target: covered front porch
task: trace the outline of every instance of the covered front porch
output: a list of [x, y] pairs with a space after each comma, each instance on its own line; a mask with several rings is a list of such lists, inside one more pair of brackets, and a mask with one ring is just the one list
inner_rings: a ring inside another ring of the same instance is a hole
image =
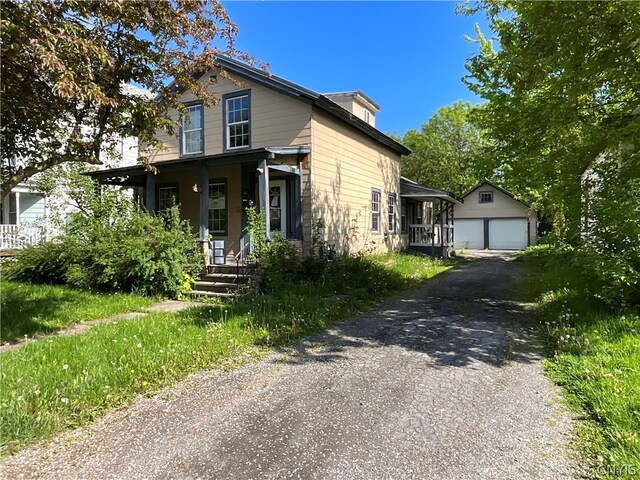
[[454, 205], [463, 203], [448, 192], [423, 186], [406, 178], [402, 177], [400, 181], [400, 192], [403, 224], [403, 229], [408, 235], [408, 249], [435, 257], [448, 258], [453, 250], [454, 239], [453, 220]]
[[103, 184], [117, 185], [136, 189], [143, 204], [149, 212], [158, 212], [178, 204], [182, 218], [187, 219], [198, 234], [198, 240], [202, 245], [207, 264], [235, 263], [247, 259], [252, 245], [247, 230], [247, 218], [246, 209], [252, 204], [265, 214], [267, 239], [277, 232], [292, 241], [301, 242], [303, 236], [302, 213], [302, 163], [310, 151], [308, 146], [294, 147], [273, 147], [233, 152], [198, 158], [185, 158], [152, 164], [151, 169], [140, 166], [119, 168], [91, 173], [91, 176]]

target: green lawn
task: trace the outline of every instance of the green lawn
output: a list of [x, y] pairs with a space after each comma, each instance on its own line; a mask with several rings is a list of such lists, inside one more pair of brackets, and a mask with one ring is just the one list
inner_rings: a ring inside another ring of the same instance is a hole
[[139, 394], [150, 395], [198, 370], [214, 367], [241, 353], [263, 355], [273, 347], [288, 344], [366, 309], [395, 292], [412, 287], [450, 268], [454, 263], [401, 254], [395, 254], [365, 259], [344, 259], [332, 263], [323, 276], [312, 281], [293, 283], [269, 294], [186, 311], [178, 314], [153, 314], [146, 317], [100, 325], [83, 334], [71, 337], [55, 337], [36, 341], [18, 350], [1, 354], [2, 370], [0, 377], [0, 406], [2, 410], [0, 437], [3, 456], [22, 446], [89, 422], [102, 415], [108, 410], [129, 403]]
[[97, 319], [120, 313], [140, 310], [154, 302], [152, 298], [126, 294], [98, 294], [71, 289], [65, 286], [38, 285], [2, 280], [0, 284], [0, 342], [10, 341], [26, 335], [32, 335], [42, 333], [50, 333], [78, 322]]
[[576, 261], [550, 251], [545, 254], [524, 256], [531, 272], [530, 287], [539, 297], [538, 310], [541, 331], [547, 342], [550, 356], [546, 363], [546, 369], [551, 378], [564, 387], [567, 399], [574, 408], [583, 414], [578, 424], [579, 437], [577, 447], [584, 454], [590, 476], [594, 478], [637, 478], [640, 473], [640, 317], [637, 311], [613, 312], [580, 293], [579, 283], [584, 280], [574, 276], [569, 266]]

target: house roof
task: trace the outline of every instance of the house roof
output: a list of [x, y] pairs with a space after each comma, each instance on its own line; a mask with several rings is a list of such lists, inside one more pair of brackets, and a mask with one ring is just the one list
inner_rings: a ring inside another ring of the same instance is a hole
[[[229, 57], [219, 56], [216, 60], [217, 64], [225, 70], [232, 73], [265, 86], [309, 104], [347, 124], [351, 127], [365, 134], [402, 155], [410, 154], [411, 150], [337, 104], [325, 96], [282, 78]], [[201, 77], [207, 72], [200, 72], [194, 75], [197, 79]], [[184, 88], [176, 86], [177, 91], [184, 91]]]
[[322, 94], [328, 98], [335, 97], [360, 97], [360, 101], [364, 103], [369, 103], [368, 107], [378, 111], [380, 110], [380, 106], [370, 97], [363, 92], [359, 90], [352, 91], [338, 92], [326, 93]]
[[[270, 155], [304, 155], [310, 153], [310, 147], [306, 146], [286, 146], [284, 147], [268, 147], [224, 153], [194, 158], [189, 157], [166, 161], [152, 163], [151, 165], [166, 171], [178, 170], [186, 168], [196, 168], [200, 166], [219, 166], [236, 164], [264, 160]], [[86, 175], [106, 183], [113, 182], [119, 184], [124, 183], [118, 179], [143, 175], [150, 172], [146, 166], [139, 164], [134, 166], [130, 166], [93, 171], [84, 173]]]
[[486, 184], [512, 198], [526, 207], [531, 208], [531, 206], [525, 202], [515, 197], [512, 193], [501, 187], [495, 184], [489, 180], [485, 178], [480, 182], [465, 193], [460, 197], [464, 198], [482, 186]]
[[426, 201], [432, 199], [439, 199], [454, 203], [460, 204], [464, 202], [455, 197], [452, 193], [421, 185], [405, 177], [401, 177], [400, 182], [400, 196], [404, 198], [413, 198], [419, 200]]

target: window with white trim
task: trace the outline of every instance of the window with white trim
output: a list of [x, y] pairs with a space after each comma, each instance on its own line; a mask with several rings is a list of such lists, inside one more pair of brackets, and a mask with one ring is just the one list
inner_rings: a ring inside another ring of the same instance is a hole
[[396, 233], [396, 216], [397, 212], [396, 193], [388, 193], [388, 219], [389, 225], [388, 229], [389, 233]]
[[365, 122], [370, 124], [370, 113], [366, 108], [364, 111], [364, 120]]
[[493, 192], [491, 191], [485, 191], [483, 192], [479, 192], [479, 203], [492, 203], [493, 201]]
[[402, 199], [401, 200], [401, 233], [407, 233], [408, 229], [407, 220], [407, 205], [406, 200]]
[[187, 155], [203, 153], [203, 143], [204, 138], [203, 131], [203, 105], [201, 104], [187, 106], [188, 115], [183, 117], [182, 122], [182, 154]]
[[232, 149], [245, 148], [250, 146], [250, 102], [249, 93], [225, 99], [226, 116], [225, 121], [226, 148], [229, 150]]
[[381, 210], [381, 194], [380, 190], [374, 188], [372, 189], [371, 204], [371, 230], [375, 233], [379, 233], [381, 229], [381, 216], [380, 218]]
[[227, 187], [226, 182], [209, 183], [209, 210], [208, 215], [209, 231], [212, 233], [223, 234], [227, 234]]

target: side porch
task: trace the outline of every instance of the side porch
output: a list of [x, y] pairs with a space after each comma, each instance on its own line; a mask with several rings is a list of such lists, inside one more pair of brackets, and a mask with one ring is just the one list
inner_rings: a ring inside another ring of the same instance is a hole
[[450, 193], [421, 185], [406, 178], [402, 177], [400, 181], [402, 225], [403, 233], [408, 233], [408, 250], [423, 253], [434, 257], [449, 258], [454, 244], [454, 229], [453, 225], [454, 205], [463, 203]]
[[294, 242], [303, 243], [302, 209], [303, 183], [303, 162], [311, 150], [308, 146], [294, 147], [270, 147], [196, 158], [185, 158], [152, 164], [150, 170], [142, 166], [127, 167], [95, 172], [89, 174], [101, 183], [135, 188], [148, 212], [160, 212], [177, 204], [180, 208], [181, 217], [189, 222], [198, 235], [206, 265], [236, 265], [247, 260], [252, 246], [247, 230], [247, 208], [253, 204], [265, 215], [267, 239], [277, 233]]

